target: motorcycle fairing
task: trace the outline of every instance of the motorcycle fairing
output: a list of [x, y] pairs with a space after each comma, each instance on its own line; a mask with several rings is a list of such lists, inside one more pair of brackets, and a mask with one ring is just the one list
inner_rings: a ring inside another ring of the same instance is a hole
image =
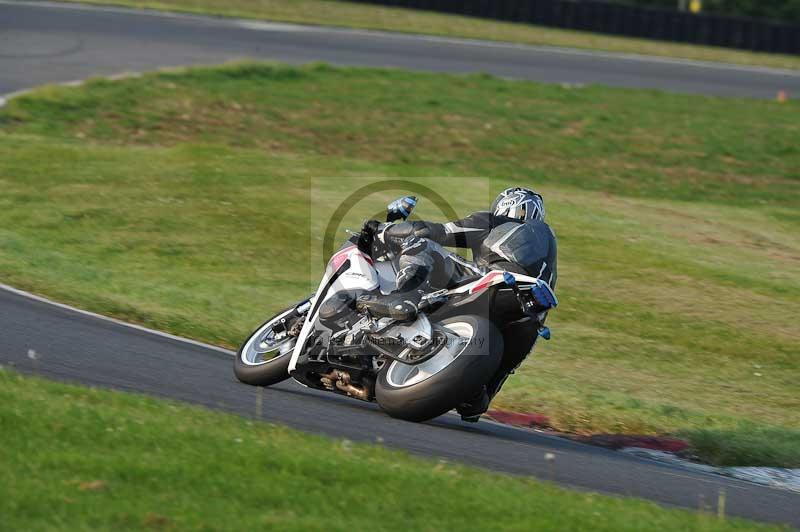
[[531, 276], [497, 270], [493, 270], [488, 272], [482, 277], [471, 283], [456, 288], [449, 291], [449, 294], [476, 294], [493, 286], [506, 283], [504, 276], [507, 273], [511, 274], [516, 280], [517, 284], [528, 289], [531, 286], [538, 286], [547, 290], [557, 305], [557, 300], [554, 292], [550, 286], [546, 281]]
[[373, 259], [358, 250], [357, 246], [350, 245], [337, 252], [330, 260], [315, 295], [312, 309], [307, 315], [292, 354], [288, 370], [290, 374], [295, 370], [298, 359], [305, 349], [308, 338], [317, 320], [320, 307], [324, 302], [335, 294], [344, 291], [370, 291], [379, 287], [379, 277], [374, 265]]

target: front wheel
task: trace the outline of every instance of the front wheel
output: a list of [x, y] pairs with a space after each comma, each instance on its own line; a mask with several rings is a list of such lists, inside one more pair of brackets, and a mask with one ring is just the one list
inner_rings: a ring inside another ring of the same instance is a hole
[[290, 334], [292, 328], [297, 320], [303, 320], [305, 316], [296, 316], [295, 306], [280, 313], [264, 323], [251, 334], [238, 351], [234, 363], [234, 374], [243, 383], [259, 386], [271, 386], [289, 378], [288, 368], [297, 337]]
[[439, 339], [442, 345], [439, 351], [429, 359], [417, 365], [405, 364], [398, 361], [388, 361], [381, 370], [375, 385], [376, 399], [383, 410], [393, 417], [419, 422], [431, 419], [443, 414], [476, 395], [498, 368], [502, 355], [503, 343], [501, 334], [491, 322], [485, 318], [473, 315], [464, 315], [446, 319], [438, 323], [444, 336]]

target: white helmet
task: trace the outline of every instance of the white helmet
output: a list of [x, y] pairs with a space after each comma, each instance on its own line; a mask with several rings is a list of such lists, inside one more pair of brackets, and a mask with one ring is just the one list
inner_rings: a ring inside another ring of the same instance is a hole
[[535, 192], [529, 189], [518, 187], [506, 188], [497, 198], [492, 205], [492, 211], [495, 216], [503, 216], [524, 221], [533, 220], [544, 221], [545, 217], [545, 210], [542, 196]]

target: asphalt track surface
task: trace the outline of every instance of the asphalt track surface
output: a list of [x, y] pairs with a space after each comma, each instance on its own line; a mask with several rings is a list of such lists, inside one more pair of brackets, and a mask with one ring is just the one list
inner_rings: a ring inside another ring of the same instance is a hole
[[[0, 2], [0, 95], [40, 84], [175, 65], [217, 63], [229, 59], [250, 57], [295, 62], [322, 60], [332, 63], [403, 67], [446, 72], [484, 71], [505, 76], [559, 82], [590, 82], [739, 96], [771, 96], [775, 90], [800, 88], [800, 78], [794, 74], [663, 61], [635, 59], [524, 47], [470, 43], [365, 32], [264, 24], [197, 17], [165, 16], [114, 9], [90, 9], [47, 4], [9, 4]], [[713, 511], [721, 489], [726, 492], [728, 514], [800, 527], [800, 494], [702, 473], [697, 473], [537, 433], [484, 422], [467, 425], [451, 414], [421, 425], [390, 419], [374, 405], [309, 390], [289, 382], [263, 391], [263, 419], [311, 432], [369, 442], [377, 441], [421, 455], [462, 462], [494, 470], [549, 479], [569, 487], [644, 498], [670, 506], [697, 508], [704, 504]], [[37, 300], [0, 288], [0, 364], [59, 380], [145, 393], [189, 402], [248, 416], [255, 416], [256, 389], [239, 384], [232, 376], [230, 352], [159, 335]], [[556, 456], [552, 462], [544, 458], [549, 452]]]
[[561, 83], [596, 83], [614, 86], [661, 89], [713, 95], [773, 98], [781, 90], [800, 95], [800, 72], [613, 54], [408, 35], [181, 15], [166, 16], [162, 14], [113, 8], [95, 8], [77, 5], [16, 3], [0, 0], [0, 95], [50, 82], [76, 80], [95, 75], [112, 75], [127, 71], [147, 71], [160, 67], [219, 63], [228, 60], [250, 58], [297, 63], [324, 61], [332, 64], [403, 68], [450, 73], [484, 72], [506, 77]]
[[[693, 472], [543, 434], [482, 421], [477, 424], [462, 423], [455, 415], [446, 415], [422, 425], [391, 419], [372, 404], [309, 389], [289, 381], [262, 391], [262, 419], [310, 432], [368, 442], [382, 441], [384, 445], [405, 449], [417, 455], [437, 457], [514, 474], [531, 475], [574, 488], [645, 498], [665, 504], [696, 509], [705, 503], [713, 512], [721, 489], [726, 493], [728, 514], [800, 527], [800, 494], [707, 474]], [[22, 371], [61, 380], [143, 393], [185, 401], [248, 416], [256, 415], [256, 388], [240, 384], [233, 378], [231, 354], [220, 350], [157, 335], [0, 289], [0, 364]], [[546, 453], [555, 454], [555, 461], [547, 462]]]

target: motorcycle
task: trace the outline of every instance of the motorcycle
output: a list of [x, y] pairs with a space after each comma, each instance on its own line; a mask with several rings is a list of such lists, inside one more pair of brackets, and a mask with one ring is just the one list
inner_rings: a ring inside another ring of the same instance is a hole
[[[554, 308], [557, 300], [550, 286], [541, 279], [512, 272], [493, 270], [478, 273], [446, 288], [431, 291], [423, 295], [411, 319], [393, 316], [393, 311], [377, 313], [358, 304], [360, 295], [377, 293], [388, 294], [394, 290], [397, 269], [396, 258], [390, 248], [375, 245], [360, 250], [358, 233], [352, 236], [330, 259], [316, 292], [308, 298], [282, 311], [259, 326], [243, 343], [235, 358], [234, 373], [241, 382], [257, 386], [269, 386], [291, 378], [305, 386], [376, 403], [392, 417], [418, 422], [436, 418], [475, 396], [496, 372], [503, 356], [503, 338], [498, 328], [498, 319], [511, 319], [492, 312], [493, 301], [502, 293], [517, 300], [521, 317], [538, 315], [543, 297]], [[389, 205], [386, 224], [407, 220], [416, 204], [416, 197], [406, 196]], [[542, 326], [538, 334], [549, 339], [549, 330]], [[406, 310], [399, 303], [396, 311]]]

